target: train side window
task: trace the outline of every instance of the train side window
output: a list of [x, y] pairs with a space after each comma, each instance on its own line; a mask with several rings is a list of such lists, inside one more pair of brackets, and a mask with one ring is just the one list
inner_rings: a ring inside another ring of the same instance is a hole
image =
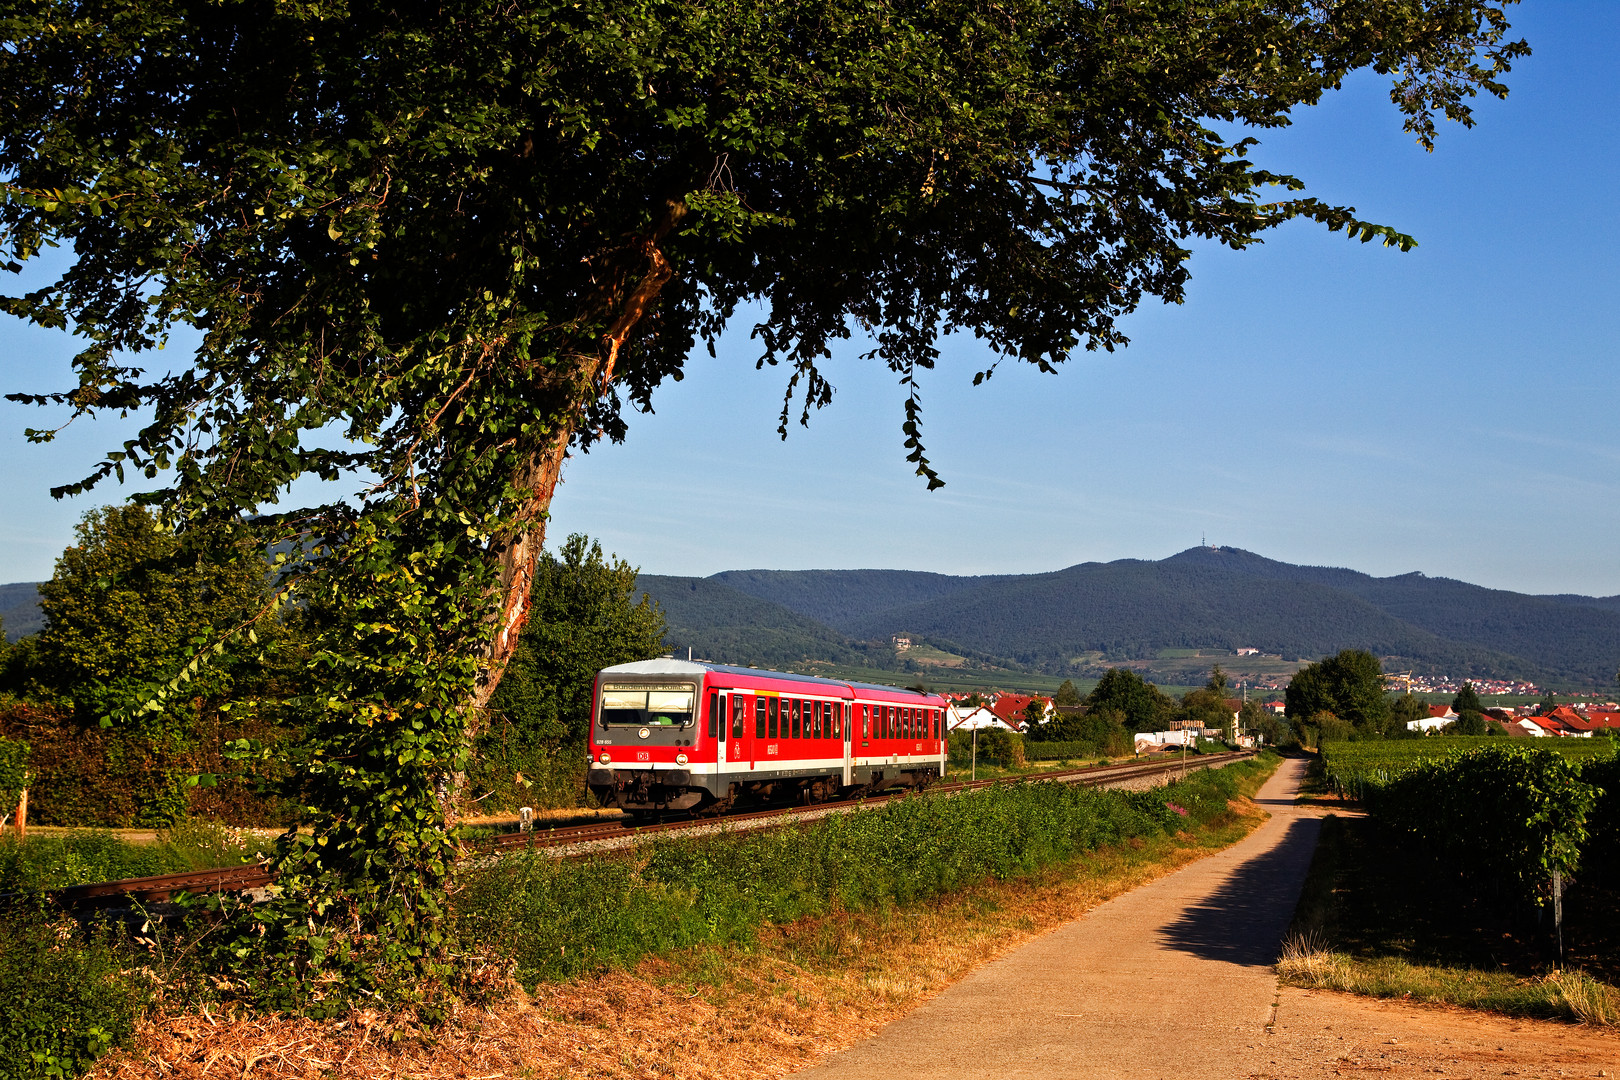
[[824, 703], [817, 701], [812, 704], [812, 730], [811, 737], [818, 740], [823, 737]]
[[831, 737], [837, 739], [841, 740], [843, 735], [843, 726], [844, 712], [847, 707], [845, 703], [835, 703], [833, 706], [833, 715], [832, 722], [833, 726]]
[[937, 741], [940, 737], [940, 733], [939, 729], [940, 723], [940, 714], [939, 710], [931, 710], [931, 718], [932, 738]]
[[802, 717], [802, 710], [803, 702], [799, 699], [793, 699], [791, 703], [791, 722], [792, 726], [791, 737], [796, 739], [803, 738]]
[[720, 708], [720, 698], [718, 692], [712, 690], [709, 694], [705, 733], [710, 740], [718, 737], [717, 719]]
[[768, 701], [768, 737], [774, 739], [778, 737], [779, 725], [780, 699], [772, 696]]
[[870, 738], [870, 706], [861, 704], [860, 709], [862, 736], [863, 742]]
[[766, 720], [768, 699], [764, 697], [755, 697], [755, 738], [766, 738]]
[[914, 725], [915, 719], [912, 709], [908, 708], [903, 710], [903, 718], [904, 732], [903, 737], [909, 739], [914, 737], [915, 729]]
[[747, 700], [743, 696], [733, 695], [731, 699], [732, 703], [732, 726], [731, 733], [733, 738], [744, 738], [747, 707]]

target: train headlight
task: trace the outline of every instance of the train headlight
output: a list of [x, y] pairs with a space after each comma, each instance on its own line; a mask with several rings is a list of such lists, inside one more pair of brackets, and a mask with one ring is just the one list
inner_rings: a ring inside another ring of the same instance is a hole
[[689, 763], [688, 755], [684, 753], [678, 753], [675, 758], [676, 763], [683, 766]]
[[604, 751], [599, 754], [598, 760], [600, 764], [605, 765], [611, 764], [611, 756], [608, 752]]

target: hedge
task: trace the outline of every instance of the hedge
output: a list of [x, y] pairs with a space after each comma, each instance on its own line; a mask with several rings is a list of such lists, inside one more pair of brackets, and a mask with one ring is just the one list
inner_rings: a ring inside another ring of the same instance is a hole
[[1582, 767], [1551, 748], [1498, 741], [1494, 744], [1451, 753], [1444, 759], [1413, 764], [1387, 781], [1361, 780], [1371, 813], [1450, 858], [1455, 864], [1511, 890], [1521, 900], [1537, 905], [1546, 903], [1549, 883], [1554, 870], [1570, 876], [1579, 866], [1589, 837], [1587, 822], [1598, 800], [1598, 788], [1582, 779]]

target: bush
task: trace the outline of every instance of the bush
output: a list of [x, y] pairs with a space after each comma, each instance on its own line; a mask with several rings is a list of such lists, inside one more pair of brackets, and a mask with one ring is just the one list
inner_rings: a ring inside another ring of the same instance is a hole
[[[978, 731], [977, 748], [977, 761], [982, 764], [992, 764], [1014, 768], [1023, 767], [1026, 763], [1026, 746], [1022, 736], [997, 728], [988, 728]], [[948, 763], [952, 767], [968, 768], [973, 760], [973, 733], [969, 731], [957, 731], [950, 733]]]
[[1567, 877], [1576, 870], [1588, 838], [1587, 821], [1597, 800], [1596, 788], [1582, 780], [1582, 768], [1553, 749], [1492, 741], [1483, 746], [1410, 768], [1384, 783], [1367, 785], [1366, 797], [1373, 814], [1439, 850], [1458, 866], [1510, 888], [1520, 899], [1538, 905], [1546, 902], [1549, 879], [1556, 869]]
[[1110, 844], [1220, 820], [1238, 789], [1238, 775], [1264, 766], [1246, 763], [1224, 770], [1206, 770], [1168, 787], [1142, 792], [1105, 791], [1051, 782], [1001, 786], [958, 795], [915, 796], [891, 801], [876, 809], [835, 815], [801, 826], [696, 839], [651, 840], [624, 856], [574, 861], [539, 853], [508, 856], [497, 865], [466, 869], [460, 876], [455, 932], [466, 950], [504, 957], [524, 986], [633, 962], [646, 953], [709, 942], [748, 941], [762, 925], [845, 910], [872, 910], [921, 902], [984, 879], [1018, 877]]
[[122, 971], [124, 955], [111, 931], [84, 933], [72, 920], [35, 909], [14, 909], [0, 913], [0, 1080], [30, 1080], [49, 1077], [74, 1077], [85, 1071], [103, 1053], [126, 1040], [148, 996], [143, 985]]
[[1611, 882], [1620, 882], [1620, 756], [1588, 761], [1581, 768], [1581, 779], [1600, 791], [1588, 820], [1588, 837], [1581, 861], [1588, 869], [1607, 876]]
[[1065, 742], [1030, 742], [1025, 745], [1026, 761], [1080, 761], [1089, 760], [1111, 752], [1088, 741], [1069, 741]]

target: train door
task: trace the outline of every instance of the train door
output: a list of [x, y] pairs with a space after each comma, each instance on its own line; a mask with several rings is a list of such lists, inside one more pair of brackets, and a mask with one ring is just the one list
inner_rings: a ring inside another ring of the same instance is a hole
[[711, 711], [705, 725], [705, 734], [709, 737], [714, 753], [718, 797], [723, 797], [728, 769], [727, 760], [727, 739], [729, 728], [729, 695], [723, 691], [711, 691], [710, 698]]
[[726, 760], [738, 768], [745, 757], [744, 748], [747, 733], [746, 725], [751, 697], [733, 692], [730, 701], [730, 724]]
[[837, 707], [841, 710], [840, 749], [843, 764], [842, 773], [842, 783], [846, 788], [854, 783], [852, 753], [854, 718], [854, 704], [848, 701], [839, 703]]

